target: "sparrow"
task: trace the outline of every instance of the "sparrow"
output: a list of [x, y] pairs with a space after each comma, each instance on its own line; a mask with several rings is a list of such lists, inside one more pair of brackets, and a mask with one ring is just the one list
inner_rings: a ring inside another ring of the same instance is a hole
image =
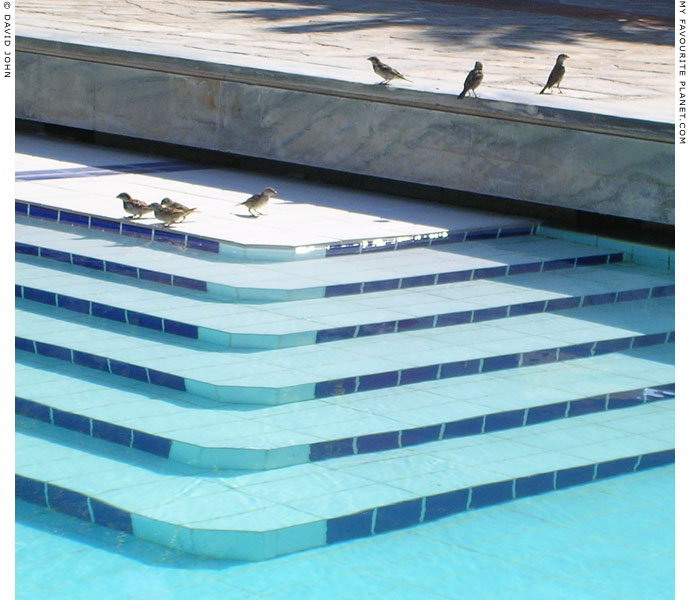
[[130, 214], [129, 219], [137, 217], [139, 218], [153, 210], [149, 205], [142, 201], [131, 197], [128, 193], [124, 192], [118, 195], [117, 198], [122, 200], [124, 211]]
[[184, 219], [187, 215], [196, 210], [195, 208], [184, 210], [180, 210], [173, 208], [163, 206], [159, 203], [153, 203], [149, 205], [153, 211], [156, 219], [163, 222], [163, 227], [170, 227], [171, 225]]
[[549, 76], [546, 84], [540, 92], [542, 95], [547, 89], [551, 89], [555, 85], [561, 94], [560, 84], [565, 73], [564, 60], [570, 57], [566, 54], [559, 54], [556, 63]]
[[391, 80], [399, 78], [409, 82], [411, 82], [399, 72], [397, 70], [386, 64], [381, 62], [377, 56], [372, 56], [366, 59], [372, 63], [373, 71], [385, 80], [379, 83], [383, 85], [388, 84]]
[[246, 206], [252, 216], [257, 217], [262, 214], [258, 210], [266, 205], [271, 197], [272, 197], [278, 194], [273, 188], [267, 187], [259, 194], [253, 195], [245, 201], [237, 204]]
[[[172, 201], [171, 199], [166, 197], [166, 198], [162, 199], [160, 203], [163, 207], [182, 211], [186, 211], [189, 214], [197, 209], [192, 209], [178, 202]], [[184, 219], [187, 215], [185, 215]]]
[[458, 99], [462, 99], [469, 91], [473, 91], [475, 98], [477, 96], [475, 91], [482, 81], [484, 76], [482, 63], [476, 60], [473, 70], [470, 71], [465, 80], [463, 91], [458, 95]]

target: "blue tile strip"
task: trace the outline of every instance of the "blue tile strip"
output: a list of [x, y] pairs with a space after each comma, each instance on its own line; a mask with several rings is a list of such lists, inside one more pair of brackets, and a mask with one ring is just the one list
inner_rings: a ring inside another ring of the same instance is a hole
[[199, 165], [176, 161], [156, 161], [158, 162], [131, 163], [97, 166], [90, 166], [55, 169], [20, 171], [15, 173], [15, 181], [32, 181], [52, 179], [75, 178], [114, 175], [125, 173], [137, 173], [142, 174], [147, 173], [180, 171], [201, 169]]

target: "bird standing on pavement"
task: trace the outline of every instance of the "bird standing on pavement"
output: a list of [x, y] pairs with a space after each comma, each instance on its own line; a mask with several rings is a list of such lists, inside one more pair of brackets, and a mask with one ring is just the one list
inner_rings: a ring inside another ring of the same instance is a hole
[[262, 214], [258, 210], [266, 205], [271, 197], [277, 195], [277, 191], [270, 187], [266, 187], [260, 194], [253, 195], [245, 201], [237, 204], [246, 206], [251, 215], [257, 217]]
[[459, 99], [464, 98], [469, 91], [473, 91], [475, 98], [477, 96], [475, 91], [482, 81], [484, 75], [482, 62], [476, 61], [474, 67], [467, 76], [464, 83], [464, 89], [458, 96]]
[[373, 71], [385, 80], [379, 83], [385, 85], [394, 79], [402, 79], [409, 82], [410, 80], [406, 79], [401, 73], [392, 67], [380, 61], [378, 57], [372, 56], [366, 59], [372, 63]]
[[164, 206], [159, 203], [153, 203], [149, 205], [153, 211], [156, 219], [163, 222], [163, 227], [169, 227], [173, 224], [182, 220], [192, 212], [196, 211], [196, 208], [181, 210]]
[[142, 201], [131, 197], [128, 193], [122, 192], [116, 197], [122, 200], [124, 210], [130, 215], [128, 218], [132, 219], [136, 217], [139, 218], [153, 210], [149, 205]]
[[163, 207], [186, 212], [184, 219], [187, 215], [196, 210], [196, 208], [192, 209], [178, 202], [173, 201], [169, 198], [165, 197], [160, 203]]
[[546, 84], [540, 92], [542, 95], [547, 89], [551, 89], [555, 85], [561, 94], [560, 84], [565, 73], [564, 60], [570, 57], [566, 54], [559, 54], [556, 63], [549, 76]]

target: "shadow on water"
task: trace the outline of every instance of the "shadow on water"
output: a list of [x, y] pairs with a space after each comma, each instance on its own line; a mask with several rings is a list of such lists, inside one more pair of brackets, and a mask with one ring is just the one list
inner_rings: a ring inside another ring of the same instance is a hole
[[[222, 0], [230, 9], [217, 12], [228, 18], [260, 19], [273, 25], [274, 30], [283, 33], [339, 33], [379, 28], [405, 27], [420, 30], [421, 34], [435, 43], [472, 45], [474, 41], [484, 45], [487, 35], [491, 36], [492, 44], [501, 47], [526, 48], [537, 42], [569, 43], [581, 34], [608, 39], [673, 46], [674, 9], [672, 1], [656, 2], [652, 8], [648, 2], [613, 3], [600, 0], [574, 0], [570, 3], [551, 0], [438, 0], [392, 2], [387, 1], [355, 2], [348, 0], [322, 0], [318, 2], [294, 2], [278, 7], [275, 2], [254, 2], [255, 7], [250, 8], [240, 0]], [[235, 9], [230, 6], [237, 3], [242, 5]]]

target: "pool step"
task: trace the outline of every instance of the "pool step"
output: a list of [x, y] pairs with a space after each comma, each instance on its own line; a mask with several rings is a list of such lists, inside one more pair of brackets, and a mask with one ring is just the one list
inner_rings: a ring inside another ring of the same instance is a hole
[[510, 317], [494, 322], [472, 323], [416, 332], [398, 333], [333, 342], [325, 353], [311, 346], [257, 352], [219, 351], [209, 344], [191, 339], [183, 346], [171, 346], [151, 332], [150, 337], [132, 337], [134, 327], [22, 300], [17, 301], [15, 333], [17, 349], [53, 357], [96, 369], [226, 402], [273, 405], [458, 377], [628, 350], [645, 346], [674, 342], [674, 298], [661, 297], [650, 300], [626, 302], [624, 312], [615, 304], [596, 305], [563, 311]]
[[675, 290], [673, 277], [668, 272], [622, 263], [447, 284], [424, 288], [413, 288], [353, 296], [253, 305], [209, 301], [208, 295], [190, 290], [187, 294], [171, 293], [175, 288], [165, 285], [151, 290], [132, 278], [93, 271], [58, 263], [49, 265], [37, 258], [24, 257], [15, 263], [15, 288], [17, 297], [176, 335], [195, 338], [233, 348], [275, 349], [404, 331], [411, 331], [541, 312], [550, 312], [567, 308], [628, 301], [673, 295]]
[[89, 231], [88, 238], [82, 229], [58, 225], [40, 226], [29, 219], [18, 217], [15, 232], [17, 254], [70, 264], [87, 269], [116, 274], [184, 289], [200, 290], [230, 301], [243, 302], [270, 302], [354, 295], [397, 289], [425, 287], [456, 282], [619, 262], [623, 261], [623, 253], [566, 241], [530, 236], [518, 236], [445, 245], [439, 248], [417, 248], [396, 252], [375, 253], [283, 263], [251, 263], [231, 262], [205, 252], [142, 241]]
[[597, 413], [493, 433], [428, 443], [423, 445], [293, 466], [266, 472], [209, 471], [175, 463], [144, 452], [115, 445], [19, 416], [16, 420], [16, 493], [20, 498], [162, 544], [200, 555], [229, 559], [261, 560], [300, 550], [415, 525], [451, 514], [674, 462], [674, 434], [673, 401], [665, 401], [604, 413]]
[[314, 400], [282, 407], [228, 409], [227, 405], [141, 382], [121, 379], [116, 384], [109, 375], [43, 356], [18, 352], [15, 379], [17, 414], [178, 461], [210, 468], [267, 469], [355, 454], [361, 454], [456, 437], [496, 431], [674, 398], [674, 344], [642, 348], [621, 354], [610, 354], [530, 367], [514, 371], [467, 376], [459, 386], [448, 381], [432, 381], [392, 390], [362, 392], [336, 399]]

